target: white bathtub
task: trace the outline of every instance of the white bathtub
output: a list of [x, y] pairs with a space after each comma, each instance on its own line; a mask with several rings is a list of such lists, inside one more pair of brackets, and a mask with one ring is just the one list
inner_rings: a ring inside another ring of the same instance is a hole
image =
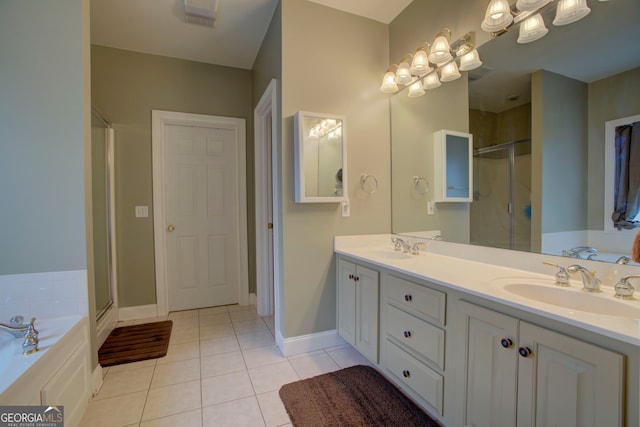
[[65, 426], [76, 425], [86, 407], [90, 394], [90, 359], [88, 321], [86, 316], [73, 315], [65, 317], [36, 320], [35, 326], [39, 333], [39, 351], [29, 355], [22, 355], [22, 338], [15, 338], [10, 334], [0, 331], [0, 405], [65, 405]]

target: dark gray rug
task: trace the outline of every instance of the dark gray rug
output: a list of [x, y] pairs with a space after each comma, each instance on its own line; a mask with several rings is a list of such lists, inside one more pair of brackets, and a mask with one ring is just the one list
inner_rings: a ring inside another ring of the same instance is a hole
[[284, 385], [279, 392], [281, 398], [294, 426], [300, 427], [351, 426], [400, 426], [404, 427], [417, 426], [440, 427], [440, 424], [436, 422], [410, 400], [397, 388], [371, 367], [360, 365]]

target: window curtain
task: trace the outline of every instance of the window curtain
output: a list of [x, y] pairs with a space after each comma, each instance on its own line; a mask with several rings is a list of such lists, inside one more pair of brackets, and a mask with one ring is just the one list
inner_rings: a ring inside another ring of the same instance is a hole
[[614, 211], [612, 215], [614, 226], [618, 229], [632, 229], [640, 226], [640, 221], [635, 220], [640, 210], [640, 121], [629, 125], [618, 126], [615, 131], [615, 169], [614, 192]]

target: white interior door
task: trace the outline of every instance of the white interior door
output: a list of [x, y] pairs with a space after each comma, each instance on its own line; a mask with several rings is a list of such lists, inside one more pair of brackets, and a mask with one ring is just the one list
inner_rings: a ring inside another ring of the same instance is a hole
[[166, 202], [166, 263], [169, 311], [189, 309], [238, 303], [240, 279], [239, 274], [240, 270], [239, 247], [241, 246], [239, 228], [240, 209], [238, 185], [238, 158], [236, 133], [233, 129], [167, 124], [165, 130]]

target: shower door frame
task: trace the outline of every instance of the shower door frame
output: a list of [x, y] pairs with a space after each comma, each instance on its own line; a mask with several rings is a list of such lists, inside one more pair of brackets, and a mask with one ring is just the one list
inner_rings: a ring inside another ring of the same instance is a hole
[[530, 142], [530, 138], [518, 140], [509, 142], [476, 149], [473, 152], [473, 157], [476, 158], [476, 156], [508, 149], [509, 169], [509, 187], [508, 191], [509, 201], [507, 205], [507, 209], [509, 216], [509, 249], [514, 249], [515, 245], [515, 229], [514, 200], [514, 196], [515, 163], [515, 148], [517, 143]]

